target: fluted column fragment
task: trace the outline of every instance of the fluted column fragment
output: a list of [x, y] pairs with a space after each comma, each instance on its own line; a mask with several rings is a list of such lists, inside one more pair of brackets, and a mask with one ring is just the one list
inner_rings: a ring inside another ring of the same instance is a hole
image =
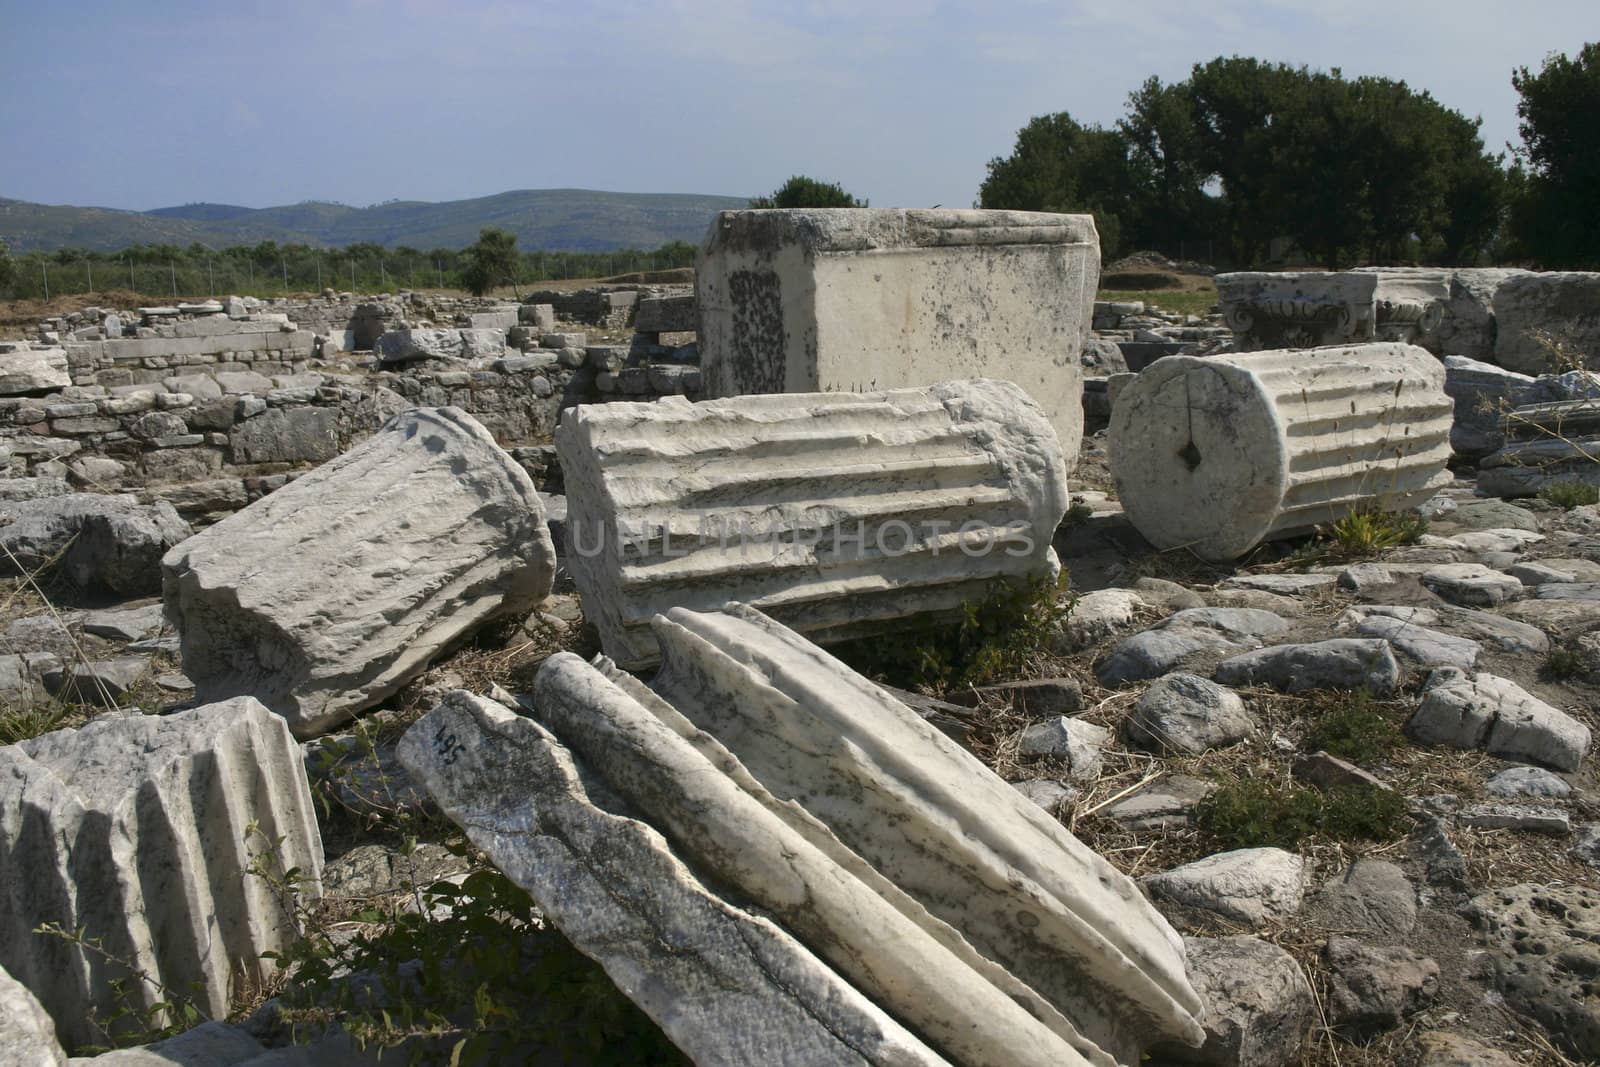
[[589, 619], [597, 625], [607, 654], [628, 668], [657, 658], [649, 618], [674, 606], [713, 610], [731, 601], [747, 602], [818, 641], [829, 641], [891, 628], [901, 619], [955, 611], [964, 602], [983, 598], [997, 580], [1026, 580], [1058, 572], [1050, 539], [1066, 509], [1067, 495], [1060, 443], [1045, 416], [1020, 388], [1008, 382], [978, 379], [887, 392], [760, 395], [692, 403], [682, 399], [578, 407], [565, 413], [556, 435], [568, 495], [568, 561]]
[[527, 612], [550, 592], [556, 561], [541, 502], [529, 476], [474, 418], [457, 408], [406, 410], [357, 447], [172, 548], [163, 559], [165, 608], [180, 630], [183, 665], [203, 701], [250, 694], [285, 717], [298, 737], [319, 734], [382, 700], [425, 669], [430, 660], [497, 616]]
[[[300, 752], [283, 719], [250, 698], [239, 698], [167, 716], [109, 716], [0, 749], [0, 964], [34, 993], [54, 1019], [64, 1045], [106, 1042], [96, 1024], [122, 1007], [111, 984], [124, 978], [132, 1005], [147, 1008], [173, 994], [190, 997], [213, 1018], [226, 1018], [238, 979], [263, 982], [272, 969], [260, 954], [283, 948], [296, 936], [295, 922], [274, 885], [249, 871], [256, 855], [279, 874], [296, 868], [309, 879], [319, 878], [324, 855]], [[104, 955], [34, 930], [47, 922], [98, 942]], [[314, 880], [299, 889], [314, 899]]]
[[1111, 468], [1127, 518], [1158, 549], [1183, 547], [1208, 560], [1235, 559], [1264, 540], [1304, 533], [1366, 506], [1395, 511], [1418, 505], [1447, 483], [1453, 402], [1444, 392], [1444, 367], [1429, 351], [1407, 344], [1380, 343], [1194, 358], [1172, 356], [1149, 367], [1119, 393], [1110, 426]]

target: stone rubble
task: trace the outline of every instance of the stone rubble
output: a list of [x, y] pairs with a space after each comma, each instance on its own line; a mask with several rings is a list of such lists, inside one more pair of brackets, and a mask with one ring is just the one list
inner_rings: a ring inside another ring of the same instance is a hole
[[[108, 984], [123, 968], [65, 940], [34, 932], [41, 924], [54, 923], [100, 940], [109, 953], [173, 990], [194, 990], [198, 1005], [215, 1018], [227, 1014], [236, 980], [266, 981], [272, 969], [260, 954], [284, 948], [297, 933], [267, 881], [247, 875], [253, 856], [275, 848], [274, 862], [315, 879], [322, 866], [322, 844], [306, 780], [286, 723], [248, 696], [167, 716], [112, 715], [0, 749], [0, 871], [28, 873], [32, 891], [0, 894], [0, 964], [39, 998], [65, 1044], [82, 1045], [99, 1039], [91, 1016], [109, 1017], [119, 1005]], [[129, 986], [132, 1003], [148, 1008], [161, 997], [147, 982]], [[244, 828], [259, 824], [261, 837], [247, 841]]]
[[163, 560], [165, 605], [181, 636], [183, 667], [203, 702], [249, 693], [285, 717], [299, 737], [323, 732], [382, 700], [425, 669], [432, 659], [497, 617], [527, 614], [551, 589], [556, 559], [538, 494], [527, 474], [474, 419], [459, 410], [418, 408], [399, 415], [365, 443], [173, 548]]

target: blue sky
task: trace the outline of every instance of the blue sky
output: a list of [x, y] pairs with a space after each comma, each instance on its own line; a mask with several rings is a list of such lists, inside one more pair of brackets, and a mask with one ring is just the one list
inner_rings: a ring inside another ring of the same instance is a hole
[[769, 191], [794, 172], [836, 181], [878, 206], [969, 206], [991, 157], [1009, 153], [1016, 130], [1034, 115], [1065, 109], [1081, 121], [1113, 122], [1131, 90], [1150, 74], [1177, 81], [1195, 62], [1230, 53], [1401, 78], [1484, 123], [1485, 140], [1497, 149], [1517, 135], [1511, 69], [1600, 38], [1600, 5], [1591, 0], [1087, 0], [974, 4], [922, 0], [743, 2], [535, 2], [366, 0], [78, 3], [71, 0], [0, 0], [0, 197], [142, 209], [202, 200], [262, 206], [323, 198], [361, 205], [392, 199], [442, 200], [546, 187], [749, 195]]

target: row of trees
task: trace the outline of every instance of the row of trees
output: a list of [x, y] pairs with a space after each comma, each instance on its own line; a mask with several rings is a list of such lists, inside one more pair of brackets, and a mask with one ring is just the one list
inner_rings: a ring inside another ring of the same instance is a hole
[[673, 242], [652, 251], [628, 250], [595, 253], [548, 251], [520, 252], [513, 234], [484, 229], [478, 242], [465, 249], [388, 248], [366, 242], [335, 249], [264, 241], [256, 245], [213, 249], [197, 243], [187, 247], [165, 244], [133, 246], [113, 253], [74, 249], [11, 255], [0, 242], [0, 298], [22, 299], [119, 289], [156, 299], [236, 294], [276, 296], [331, 288], [370, 292], [401, 288], [462, 289], [483, 293], [493, 287], [571, 278], [607, 277], [630, 272], [664, 270], [693, 265], [695, 248], [687, 242]]
[[1468, 264], [1485, 260], [1524, 259], [1555, 267], [1600, 264], [1600, 138], [1595, 137], [1595, 116], [1600, 113], [1600, 45], [1587, 45], [1575, 59], [1552, 55], [1539, 72], [1515, 71], [1523, 146], [1507, 156], [1486, 151], [1476, 121], [1402, 82], [1233, 57], [1195, 65], [1188, 80], [1168, 85], [1152, 77], [1130, 96], [1125, 117], [1109, 128], [1082, 124], [1064, 112], [1036, 117], [1019, 132], [1012, 155], [990, 161], [978, 198], [981, 207], [1094, 213], [1107, 254], [1133, 247], [1175, 251], [1181, 242], [1212, 238], [1235, 266], [1258, 263], [1276, 238], [1290, 238], [1300, 251], [1333, 269], [1359, 259], [1374, 263], [1414, 260]]

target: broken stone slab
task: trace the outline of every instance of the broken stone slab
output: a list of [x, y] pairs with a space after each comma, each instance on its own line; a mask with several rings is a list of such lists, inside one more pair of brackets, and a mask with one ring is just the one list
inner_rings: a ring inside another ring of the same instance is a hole
[[32, 573], [58, 558], [65, 574], [79, 589], [104, 589], [123, 596], [138, 596], [159, 589], [159, 564], [162, 554], [190, 534], [190, 528], [165, 501], [142, 505], [134, 495], [75, 494], [0, 504], [0, 574]]
[[1383, 641], [1421, 668], [1428, 670], [1446, 666], [1469, 670], [1475, 667], [1481, 648], [1478, 642], [1433, 630], [1406, 619], [1378, 614], [1368, 614], [1357, 623], [1356, 632], [1366, 638]]
[[1095, 667], [1098, 680], [1107, 687], [1161, 676], [1174, 669], [1189, 657], [1208, 652], [1238, 652], [1260, 647], [1264, 639], [1288, 633], [1289, 624], [1272, 612], [1246, 608], [1191, 608], [1180, 611], [1153, 627], [1123, 640]]
[[1336, 1028], [1356, 1037], [1369, 1037], [1397, 1027], [1406, 1018], [1428, 1007], [1439, 993], [1439, 963], [1402, 946], [1376, 947], [1367, 945], [1354, 938], [1336, 935], [1329, 939], [1324, 953], [1331, 977], [1328, 1000], [1329, 1020]]
[[150, 670], [149, 659], [129, 656], [97, 661], [77, 661], [44, 673], [44, 681], [51, 694], [65, 701], [114, 709]]
[[1441, 668], [1429, 677], [1421, 703], [1404, 728], [1418, 742], [1467, 749], [1479, 748], [1503, 758], [1542, 764], [1563, 771], [1577, 771], [1592, 741], [1588, 726], [1530, 694], [1507, 679], [1481, 672], [1473, 675], [1451, 668]]
[[1077, 789], [1062, 782], [1051, 779], [1028, 779], [1011, 783], [1012, 787], [1052, 816], [1059, 817], [1069, 808], [1078, 795]]
[[1215, 790], [1215, 783], [1184, 775], [1169, 775], [1102, 809], [1104, 816], [1133, 830], [1177, 829], [1191, 824], [1195, 807]]
[[1076, 464], [1083, 426], [1081, 349], [1090, 330], [1099, 269], [1099, 242], [1092, 216], [1027, 212], [935, 209], [812, 209], [721, 212], [711, 223], [697, 262], [696, 287], [702, 372], [708, 397], [780, 392], [869, 392], [979, 376], [1014, 381], [1036, 402], [1054, 428], [1068, 471]]
[[178, 545], [163, 559], [165, 609], [181, 634], [183, 667], [203, 701], [249, 693], [286, 718], [299, 737], [325, 731], [395, 692], [438, 655], [497, 617], [526, 615], [551, 589], [556, 559], [538, 494], [529, 476], [472, 417], [456, 408], [420, 408], [400, 413], [364, 443]]
[[1590, 360], [1600, 351], [1600, 316], [1595, 309], [1600, 307], [1600, 273], [1580, 272], [1525, 272], [1507, 279], [1494, 292], [1493, 306], [1496, 323], [1494, 362], [1511, 370], [1535, 375], [1572, 369], [1557, 364], [1555, 355], [1545, 341], [1548, 335], [1566, 344], [1572, 351]]
[[994, 701], [1002, 702], [1029, 719], [1042, 720], [1075, 713], [1083, 708], [1083, 697], [1080, 684], [1070, 677], [1032, 679], [973, 687], [947, 693], [947, 699], [960, 705], [975, 707]]
[[[591, 666], [567, 652], [549, 658], [536, 676], [532, 704], [539, 717], [636, 810], [650, 812], [651, 821], [697, 865], [768, 912], [881, 1007], [898, 1017], [957, 1062], [1082, 1063], [1097, 1050], [1062, 1017], [1003, 970], [980, 957], [864, 860], [842, 848], [826, 827], [800, 810], [783, 811], [783, 803], [712, 737], [696, 738], [694, 727], [668, 703], [610, 665]], [[1028, 802], [1003, 786], [1017, 806]]]
[[1062, 716], [1028, 726], [1021, 734], [1018, 750], [1022, 755], [1053, 758], [1065, 764], [1070, 779], [1091, 784], [1099, 775], [1102, 764], [1104, 747], [1110, 739], [1110, 731], [1096, 724]]
[[1123, 724], [1124, 735], [1135, 745], [1149, 751], [1197, 755], [1211, 748], [1223, 747], [1242, 740], [1254, 733], [1254, 721], [1247, 711], [1241, 698], [1231, 690], [1204, 678], [1182, 672], [1174, 672], [1157, 680], [1143, 694]]
[[[280, 872], [295, 868], [313, 881], [299, 888], [313, 900], [323, 852], [308, 786], [285, 722], [252, 699], [240, 698], [166, 716], [116, 715], [98, 717], [81, 729], [52, 732], [0, 750], [0, 868], [27, 872], [28, 892], [0, 894], [0, 963], [39, 997], [68, 1048], [104, 1039], [92, 1022], [128, 1005], [144, 1010], [166, 997], [148, 982], [128, 981], [126, 1004], [110, 988], [130, 964], [170, 990], [192, 991], [201, 1010], [218, 1018], [228, 1013], [239, 981], [267, 982], [273, 967], [260, 954], [284, 948], [299, 935], [269, 882], [248, 872], [254, 858], [276, 848], [270, 861]], [[46, 922], [98, 939], [117, 963], [35, 929]]]
[[711, 611], [731, 601], [747, 602], [822, 643], [888, 630], [916, 619], [947, 617], [993, 593], [996, 584], [1049, 580], [1059, 568], [1050, 540], [1069, 503], [1059, 444], [1041, 412], [1018, 387], [1006, 382], [975, 380], [880, 393], [751, 396], [694, 403], [675, 397], [652, 403], [585, 405], [565, 411], [555, 435], [569, 502], [566, 561], [608, 656], [628, 668], [652, 663], [658, 654], [648, 620], [673, 605]]
[[1559, 808], [1547, 806], [1494, 803], [1481, 803], [1464, 806], [1455, 811], [1452, 817], [1457, 824], [1478, 829], [1506, 829], [1565, 837], [1571, 832], [1570, 818], [1567, 812]]
[[1420, 1034], [1415, 1043], [1419, 1056], [1416, 1067], [1518, 1067], [1519, 1062], [1503, 1052], [1465, 1035], [1437, 1030]]
[[389, 364], [428, 359], [455, 361], [502, 358], [505, 354], [506, 329], [444, 329], [411, 329], [388, 331], [381, 335], [374, 344], [374, 352], [380, 363]]
[[1271, 847], [1242, 849], [1215, 854], [1179, 867], [1143, 877], [1140, 882], [1152, 895], [1184, 906], [1211, 912], [1256, 927], [1270, 921], [1287, 921], [1300, 911], [1305, 891], [1305, 864], [1301, 856]]
[[1126, 589], [1104, 589], [1089, 592], [1075, 598], [1071, 611], [1066, 618], [1055, 624], [1049, 638], [1052, 650], [1064, 655], [1089, 647], [1100, 641], [1132, 628], [1142, 611], [1147, 611], [1149, 607], [1137, 591]]
[[[726, 900], [678, 857], [672, 846], [588, 766], [539, 724], [496, 703], [458, 690], [410, 729], [400, 744], [399, 757], [442, 807], [514, 882], [530, 892], [542, 912], [582, 951], [596, 960], [618, 986], [696, 1063], [738, 1067], [756, 1058], [784, 1065], [934, 1065], [946, 1062], [771, 919]], [[589, 683], [598, 688], [609, 683], [592, 673]], [[613, 700], [627, 699], [621, 692], [605, 692]]]
[[1217, 668], [1216, 677], [1219, 682], [1232, 686], [1267, 685], [1285, 692], [1296, 693], [1320, 689], [1364, 689], [1376, 695], [1386, 695], [1399, 685], [1400, 670], [1387, 641], [1374, 638], [1337, 638], [1314, 643], [1278, 645], [1244, 653], [1224, 661]]
[[1447, 470], [1452, 402], [1443, 390], [1443, 371], [1434, 355], [1403, 343], [1206, 357], [1173, 356], [1153, 364], [1122, 390], [1111, 417], [1109, 447], [1112, 472], [1127, 519], [1157, 549], [1184, 548], [1210, 561], [1235, 559], [1263, 541], [1305, 533], [1365, 507], [1397, 511], [1420, 505], [1452, 479]]
[[84, 614], [81, 625], [84, 633], [125, 642], [137, 641], [147, 637], [161, 628], [164, 622], [163, 608], [159, 602], [139, 607], [116, 610], [91, 611]]
[[1325, 591], [1335, 584], [1337, 576], [1331, 573], [1275, 574], [1268, 573], [1238, 575], [1227, 578], [1221, 584], [1221, 588], [1258, 590], [1285, 595], [1297, 595]]
[[1048, 1001], [1095, 1045], [1122, 1059], [1164, 1032], [1199, 1040], [1176, 954], [1176, 935], [1124, 877], [976, 760], [862, 677], [796, 634], [745, 606], [730, 606], [725, 612], [701, 614], [678, 608], [656, 622], [664, 664], [651, 686], [694, 724], [724, 745], [787, 812], [797, 805], [836, 834], [846, 851], [871, 865], [860, 874], [904, 893], [953, 928], [986, 959], [1000, 964]]
[[0, 967], [0, 1067], [60, 1067], [66, 1063], [66, 1056], [57, 1039], [54, 1022], [29, 990]]
[[1472, 607], [1492, 607], [1518, 597], [1523, 593], [1522, 583], [1513, 576], [1477, 563], [1440, 564], [1424, 572], [1420, 579], [1424, 586], [1444, 599], [1454, 604]]
[[1508, 797], [1519, 797], [1523, 796], [1562, 799], [1572, 794], [1572, 787], [1567, 781], [1550, 771], [1539, 767], [1520, 766], [1508, 768], [1497, 773], [1486, 782], [1486, 790], [1495, 796]]
[[1416, 891], [1401, 868], [1385, 860], [1363, 857], [1353, 862], [1345, 871], [1326, 882], [1314, 895], [1308, 909], [1317, 924], [1328, 929], [1403, 938], [1415, 928], [1418, 912]]
[[1534, 884], [1524, 883], [1482, 893], [1464, 905], [1463, 912], [1473, 922], [1483, 942], [1492, 970], [1492, 980], [1511, 1007], [1537, 1021], [1556, 1044], [1583, 1059], [1600, 1059], [1600, 1001], [1593, 992], [1595, 945], [1600, 942], [1600, 893], [1591, 885]]
[[1376, 274], [1349, 272], [1319, 273], [1277, 272], [1235, 272], [1216, 275], [1215, 282], [1224, 321], [1234, 333], [1235, 346], [1240, 352], [1273, 349], [1301, 349], [1371, 340], [1375, 337], [1375, 303], [1378, 279]]
[[1206, 1006], [1204, 1017], [1205, 1043], [1196, 1050], [1167, 1045], [1158, 1047], [1155, 1058], [1161, 1062], [1201, 1064], [1207, 1067], [1281, 1067], [1298, 1062], [1318, 1014], [1317, 1003], [1300, 965], [1286, 950], [1259, 938], [1249, 935], [1221, 938], [1184, 938], [1190, 978]]
[[46, 393], [72, 386], [66, 350], [59, 347], [32, 348], [28, 347], [0, 352], [0, 396], [7, 397]]

